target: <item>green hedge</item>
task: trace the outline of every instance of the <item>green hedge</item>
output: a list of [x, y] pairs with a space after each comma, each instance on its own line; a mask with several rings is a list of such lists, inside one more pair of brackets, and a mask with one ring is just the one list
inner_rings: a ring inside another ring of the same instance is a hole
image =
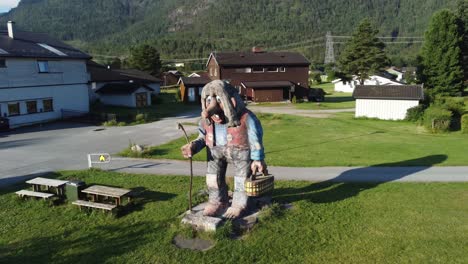
[[423, 117], [425, 108], [426, 107], [422, 104], [419, 105], [408, 109], [406, 115], [405, 120], [415, 122], [420, 121]]
[[461, 127], [462, 133], [464, 133], [468, 134], [468, 114], [466, 114], [462, 116], [461, 121]]
[[423, 119], [423, 123], [426, 128], [430, 131], [434, 133], [438, 133], [445, 132], [449, 131], [452, 116], [452, 112], [441, 107], [439, 106], [433, 105], [431, 106], [425, 110]]

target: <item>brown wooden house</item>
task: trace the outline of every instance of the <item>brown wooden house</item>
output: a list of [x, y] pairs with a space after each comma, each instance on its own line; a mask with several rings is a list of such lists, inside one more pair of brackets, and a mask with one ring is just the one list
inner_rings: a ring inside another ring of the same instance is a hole
[[229, 82], [238, 89], [240, 94], [245, 98], [256, 102], [269, 102], [276, 101], [291, 100], [294, 95], [297, 98], [307, 98], [308, 92], [308, 74], [310, 62], [301, 54], [293, 52], [265, 52], [253, 47], [252, 52], [233, 52], [211, 53], [207, 63], [207, 71], [211, 80], [225, 80]]
[[201, 101], [201, 97], [200, 97], [202, 90], [205, 85], [211, 81], [210, 79], [203, 77], [181, 77], [179, 80], [178, 84], [180, 87], [181, 98], [183, 102], [188, 103], [192, 103], [199, 102]]
[[162, 86], [168, 86], [175, 85], [177, 84], [179, 80], [183, 75], [181, 72], [174, 70], [170, 70], [172, 71], [163, 72], [160, 77], [162, 81]]

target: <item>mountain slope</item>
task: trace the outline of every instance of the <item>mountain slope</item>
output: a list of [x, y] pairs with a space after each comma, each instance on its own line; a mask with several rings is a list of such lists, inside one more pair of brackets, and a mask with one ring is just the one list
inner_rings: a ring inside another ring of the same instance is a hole
[[[6, 20], [15, 20], [22, 29], [47, 32], [63, 40], [69, 41], [92, 53], [105, 54], [121, 54], [127, 52], [129, 46], [144, 42], [149, 42], [158, 45], [164, 57], [178, 58], [206, 56], [211, 50], [227, 50], [246, 49], [254, 45], [261, 45], [265, 47], [274, 47], [324, 36], [328, 30], [336, 34], [349, 35], [362, 18], [370, 16], [381, 29], [381, 35], [394, 37], [403, 36], [422, 36], [433, 12], [445, 7], [453, 7], [456, 1], [432, 0], [414, 0], [410, 1], [392, 0], [337, 0], [331, 1], [311, 0], [100, 0], [22, 0], [18, 7], [0, 17], [2, 25]], [[288, 47], [305, 53], [308, 57], [318, 61], [323, 59], [324, 39], [316, 42]], [[399, 54], [409, 47], [390, 47], [394, 54]], [[410, 45], [409, 50], [416, 48]]]

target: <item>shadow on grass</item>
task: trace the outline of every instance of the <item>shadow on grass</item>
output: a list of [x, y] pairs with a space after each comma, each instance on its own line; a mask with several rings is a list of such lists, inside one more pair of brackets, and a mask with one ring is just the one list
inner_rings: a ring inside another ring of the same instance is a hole
[[[285, 188], [275, 189], [273, 195], [276, 200], [283, 202], [293, 202], [303, 200], [310, 201], [316, 203], [327, 203], [339, 201], [358, 195], [361, 192], [369, 189], [374, 188], [383, 183], [398, 180], [418, 172], [423, 171], [436, 164], [441, 163], [447, 159], [447, 155], [432, 155], [414, 159], [391, 163], [379, 164], [370, 167], [353, 169], [344, 172], [333, 179], [318, 183], [314, 183], [302, 188]], [[428, 166], [413, 166], [424, 164]], [[414, 167], [404, 167], [406, 166], [412, 166]]]
[[178, 195], [171, 193], [160, 192], [149, 190], [144, 187], [137, 187], [133, 188], [129, 196], [131, 197], [131, 202], [127, 205], [119, 209], [116, 215], [118, 217], [122, 217], [136, 211], [142, 211], [147, 203], [162, 201], [167, 201], [172, 199]]
[[147, 234], [150, 233], [165, 232], [159, 228], [155, 228], [153, 223], [147, 222], [141, 222], [129, 225], [108, 224], [96, 226], [93, 228], [81, 229], [81, 227], [77, 227], [73, 230], [67, 230], [62, 234], [54, 236], [43, 236], [15, 242], [7, 245], [0, 246], [0, 258], [3, 263], [103, 263], [113, 258], [129, 253], [148, 243]]

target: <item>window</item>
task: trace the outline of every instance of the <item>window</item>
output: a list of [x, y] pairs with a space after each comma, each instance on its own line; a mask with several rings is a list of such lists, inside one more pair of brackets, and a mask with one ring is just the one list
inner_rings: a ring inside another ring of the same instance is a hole
[[141, 92], [143, 93], [137, 93], [135, 94], [136, 98], [136, 107], [144, 107], [148, 105], [147, 100], [147, 93], [145, 92]]
[[256, 73], [260, 73], [264, 72], [264, 68], [262, 67], [253, 67], [252, 70], [252, 72]]
[[279, 68], [280, 72], [285, 72], [286, 70], [286, 68], [285, 67], [281, 67]]
[[209, 71], [210, 76], [213, 76], [213, 68], [210, 68]]
[[38, 62], [39, 73], [48, 73], [49, 71], [49, 66], [48, 61], [38, 61], [37, 64]]
[[217, 76], [217, 69], [215, 67], [214, 72], [214, 76]]
[[39, 112], [37, 110], [37, 102], [35, 101], [27, 101], [26, 103], [27, 109], [27, 113], [30, 114]]
[[6, 60], [4, 59], [0, 59], [0, 68], [6, 68]]
[[44, 100], [43, 101], [43, 111], [46, 112], [52, 112], [53, 110], [53, 99], [46, 99]]
[[266, 71], [271, 72], [277, 72], [280, 70], [276, 67], [268, 67], [267, 66]]
[[15, 102], [17, 103], [8, 103], [8, 110], [9, 116], [13, 116], [21, 114], [20, 113], [20, 106], [19, 102]]
[[236, 68], [235, 71], [237, 73], [251, 73], [252, 69], [250, 68]]

